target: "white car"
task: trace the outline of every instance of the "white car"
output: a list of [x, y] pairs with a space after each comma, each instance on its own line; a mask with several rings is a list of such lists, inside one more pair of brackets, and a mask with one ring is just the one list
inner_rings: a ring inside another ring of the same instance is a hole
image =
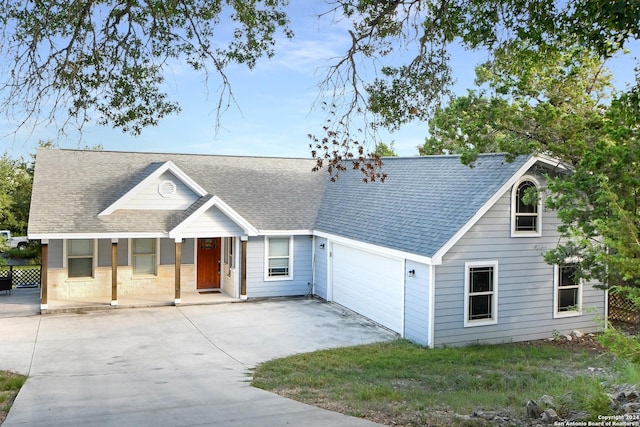
[[9, 230], [0, 230], [0, 238], [6, 240], [8, 247], [11, 249], [17, 248], [23, 250], [28, 246], [29, 242], [28, 238], [25, 236], [13, 236]]

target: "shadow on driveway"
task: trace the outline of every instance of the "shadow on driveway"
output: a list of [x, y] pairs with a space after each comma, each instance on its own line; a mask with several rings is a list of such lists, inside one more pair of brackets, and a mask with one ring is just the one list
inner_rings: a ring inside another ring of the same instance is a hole
[[40, 288], [15, 288], [9, 293], [5, 291], [0, 291], [0, 318], [40, 315]]
[[[397, 339], [397, 335], [342, 307], [312, 299], [281, 299], [241, 303], [96, 311], [7, 318], [0, 318], [0, 369], [8, 369], [29, 375], [2, 427], [27, 427], [41, 425], [52, 427], [82, 426], [87, 427], [123, 426], [152, 427], [164, 426], [263, 427], [293, 426], [318, 427], [336, 426], [369, 427], [377, 424], [361, 419], [347, 416], [290, 400], [250, 386], [252, 368], [264, 361], [296, 353]], [[19, 299], [23, 294], [16, 293], [1, 300]]]

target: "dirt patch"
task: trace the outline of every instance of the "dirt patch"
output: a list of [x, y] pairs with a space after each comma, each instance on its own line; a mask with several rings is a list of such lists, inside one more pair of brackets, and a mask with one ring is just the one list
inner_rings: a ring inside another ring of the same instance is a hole
[[544, 346], [551, 345], [571, 351], [586, 351], [595, 354], [601, 354], [606, 352], [603, 346], [599, 343], [595, 334], [585, 334], [581, 336], [571, 335], [559, 335], [559, 336], [547, 339], [525, 342], [524, 345], [539, 346]]

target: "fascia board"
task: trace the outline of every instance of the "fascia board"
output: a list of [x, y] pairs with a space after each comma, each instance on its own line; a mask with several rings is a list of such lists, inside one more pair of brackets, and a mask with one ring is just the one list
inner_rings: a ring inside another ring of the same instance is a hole
[[84, 233], [32, 233], [27, 235], [30, 240], [44, 240], [67, 239], [103, 239], [126, 238], [166, 238], [170, 236], [166, 233], [158, 232], [121, 232], [95, 233], [86, 232]]
[[132, 199], [140, 190], [148, 185], [152, 181], [156, 179], [164, 173], [168, 171], [175, 175], [178, 179], [199, 195], [201, 197], [207, 194], [206, 190], [199, 185], [171, 161], [167, 161], [152, 173], [104, 210], [97, 215], [99, 216], [103, 216], [111, 214], [128, 201]]
[[305, 235], [312, 235], [314, 230], [306, 229], [285, 229], [281, 230], [258, 230], [260, 236], [278, 236]]
[[[469, 231], [472, 226], [476, 224], [501, 197], [508, 190], [514, 185], [516, 181], [522, 177], [532, 166], [540, 160], [540, 158], [536, 156], [532, 156], [525, 164], [504, 183], [496, 193], [462, 226], [432, 257], [434, 264], [438, 265], [442, 263], [443, 256]], [[547, 163], [546, 159], [544, 162]]]
[[350, 246], [377, 254], [383, 255], [397, 259], [404, 259], [426, 264], [428, 265], [432, 265], [432, 258], [394, 249], [393, 249], [378, 245], [364, 242], [325, 232], [314, 230], [313, 235], [318, 237], [325, 238], [333, 242]]
[[558, 159], [548, 155], [543, 154], [539, 154], [533, 157], [539, 162], [543, 163], [551, 167], [556, 169], [560, 169], [565, 171], [570, 170], [570, 167], [565, 163]]

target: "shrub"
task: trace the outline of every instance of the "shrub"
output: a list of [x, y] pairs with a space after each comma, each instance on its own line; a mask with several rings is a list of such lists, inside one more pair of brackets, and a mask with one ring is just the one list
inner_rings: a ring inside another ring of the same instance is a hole
[[619, 357], [628, 359], [636, 363], [640, 363], [640, 340], [638, 336], [629, 336], [619, 331], [609, 324], [603, 333], [598, 338], [599, 342], [610, 352]]

